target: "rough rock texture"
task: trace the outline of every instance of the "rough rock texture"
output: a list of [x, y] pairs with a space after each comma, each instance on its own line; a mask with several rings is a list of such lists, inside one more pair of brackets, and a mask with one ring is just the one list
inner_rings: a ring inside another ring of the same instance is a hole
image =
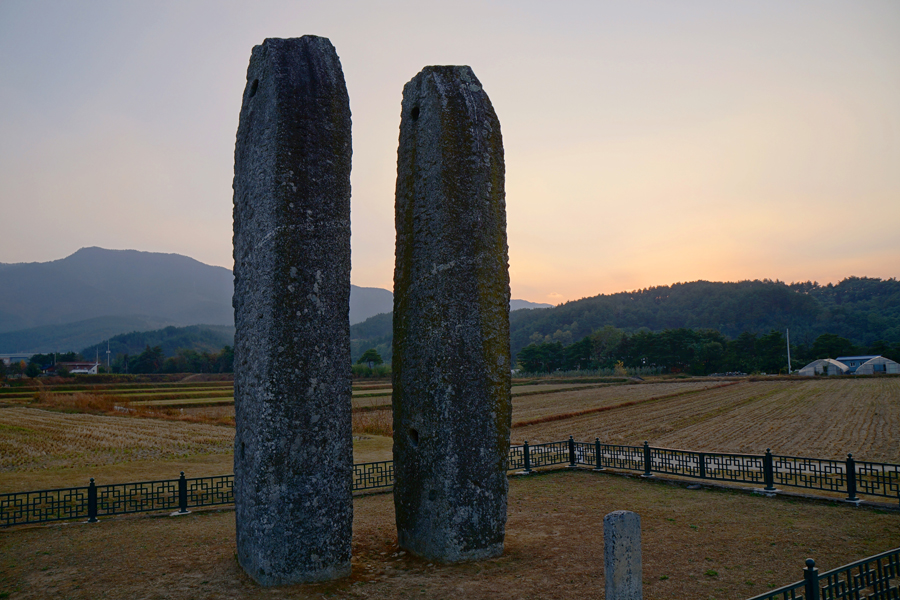
[[605, 596], [606, 600], [642, 600], [641, 528], [639, 515], [629, 511], [614, 511], [604, 517]]
[[350, 351], [349, 336], [351, 123], [349, 102], [339, 58], [328, 39], [308, 35], [298, 39], [268, 39], [252, 50], [235, 149], [234, 208], [235, 409], [236, 413], [235, 476], [236, 533], [239, 564], [257, 581], [265, 586], [333, 579], [350, 573], [352, 510], [352, 461]]
[[507, 505], [507, 458], [511, 422], [508, 252], [506, 232], [503, 149], [499, 123], [486, 92], [468, 66], [434, 66], [425, 68], [405, 86], [402, 105], [395, 212], [397, 238], [394, 284], [393, 342], [394, 496], [399, 542], [403, 548], [433, 561], [454, 562], [487, 558], [503, 553]]

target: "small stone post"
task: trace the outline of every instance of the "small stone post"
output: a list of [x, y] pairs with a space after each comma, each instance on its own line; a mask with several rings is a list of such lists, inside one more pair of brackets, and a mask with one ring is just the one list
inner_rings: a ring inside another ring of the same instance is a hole
[[350, 574], [352, 503], [351, 367], [349, 338], [351, 125], [349, 101], [339, 59], [329, 39], [313, 36], [291, 39], [268, 39], [252, 50], [235, 148], [234, 204], [235, 414], [234, 488], [238, 561], [251, 577], [264, 586], [328, 580]]
[[511, 422], [508, 253], [506, 231], [503, 148], [499, 122], [488, 97], [470, 68], [464, 66], [429, 66], [406, 84], [403, 93], [395, 205], [396, 241], [393, 326], [394, 501], [400, 547], [433, 561], [450, 562], [484, 559], [503, 553], [507, 508], [507, 465]]
[[614, 511], [604, 516], [604, 542], [605, 596], [606, 600], [642, 600], [641, 528], [639, 515], [629, 511]]

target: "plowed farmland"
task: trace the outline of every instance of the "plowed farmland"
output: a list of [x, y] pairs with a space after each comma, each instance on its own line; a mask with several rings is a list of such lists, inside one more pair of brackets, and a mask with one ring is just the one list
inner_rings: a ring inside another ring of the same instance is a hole
[[[859, 378], [843, 379], [736, 381], [694, 380], [649, 383], [570, 386], [519, 386], [514, 388], [512, 443], [537, 443], [564, 439], [571, 435], [578, 439], [637, 445], [646, 440], [655, 446], [700, 450], [759, 453], [770, 447], [776, 454], [842, 459], [851, 451], [857, 459], [900, 463], [900, 378]], [[185, 456], [230, 453], [234, 434], [233, 427], [138, 417], [124, 411], [121, 416], [70, 414], [32, 408], [23, 402], [0, 408], [0, 472], [109, 465]], [[390, 429], [390, 396], [353, 399], [355, 412], [383, 408], [384, 429]], [[209, 406], [178, 409], [177, 414], [212, 419], [233, 416], [233, 406]], [[361, 430], [357, 433], [384, 435], [389, 432]]]
[[[563, 439], [570, 435], [578, 439], [638, 445], [647, 439], [654, 446], [699, 450], [761, 453], [768, 447], [775, 453], [841, 459], [850, 451], [859, 459], [900, 463], [900, 378], [861, 379], [746, 381], [728, 386], [644, 402], [607, 411], [514, 428], [512, 436], [515, 442], [527, 440], [533, 443]], [[601, 390], [583, 393], [589, 397]], [[583, 397], [576, 402], [588, 403]]]

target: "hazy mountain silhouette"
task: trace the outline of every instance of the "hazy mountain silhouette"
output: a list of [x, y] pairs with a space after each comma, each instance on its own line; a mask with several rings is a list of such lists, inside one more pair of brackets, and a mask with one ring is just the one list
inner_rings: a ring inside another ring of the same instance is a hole
[[[208, 265], [182, 255], [89, 247], [81, 249], [66, 258], [44, 263], [0, 263], [0, 352], [44, 352], [58, 350], [76, 350], [118, 334], [177, 326], [204, 324], [233, 326], [233, 275], [230, 269]], [[350, 323], [355, 324], [377, 314], [392, 311], [393, 295], [389, 290], [351, 286]]]
[[82, 249], [63, 259], [44, 263], [0, 264], [0, 333], [32, 328], [73, 323], [104, 317], [140, 317], [152, 325], [233, 324], [231, 301], [233, 281], [231, 270], [204, 264], [185, 256], [129, 250], [109, 250], [93, 247]]
[[551, 308], [554, 306], [552, 304], [531, 302], [526, 300], [516, 299], [511, 299], [510, 304], [510, 311], [525, 309], [547, 308]]

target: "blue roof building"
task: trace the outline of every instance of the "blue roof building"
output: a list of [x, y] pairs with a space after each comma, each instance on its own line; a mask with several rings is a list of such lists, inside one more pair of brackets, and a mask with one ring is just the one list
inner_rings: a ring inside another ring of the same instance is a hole
[[868, 361], [879, 356], [880, 355], [862, 355], [858, 356], [849, 356], [837, 357], [836, 360], [843, 363], [848, 366], [851, 374], [855, 373], [858, 368]]

